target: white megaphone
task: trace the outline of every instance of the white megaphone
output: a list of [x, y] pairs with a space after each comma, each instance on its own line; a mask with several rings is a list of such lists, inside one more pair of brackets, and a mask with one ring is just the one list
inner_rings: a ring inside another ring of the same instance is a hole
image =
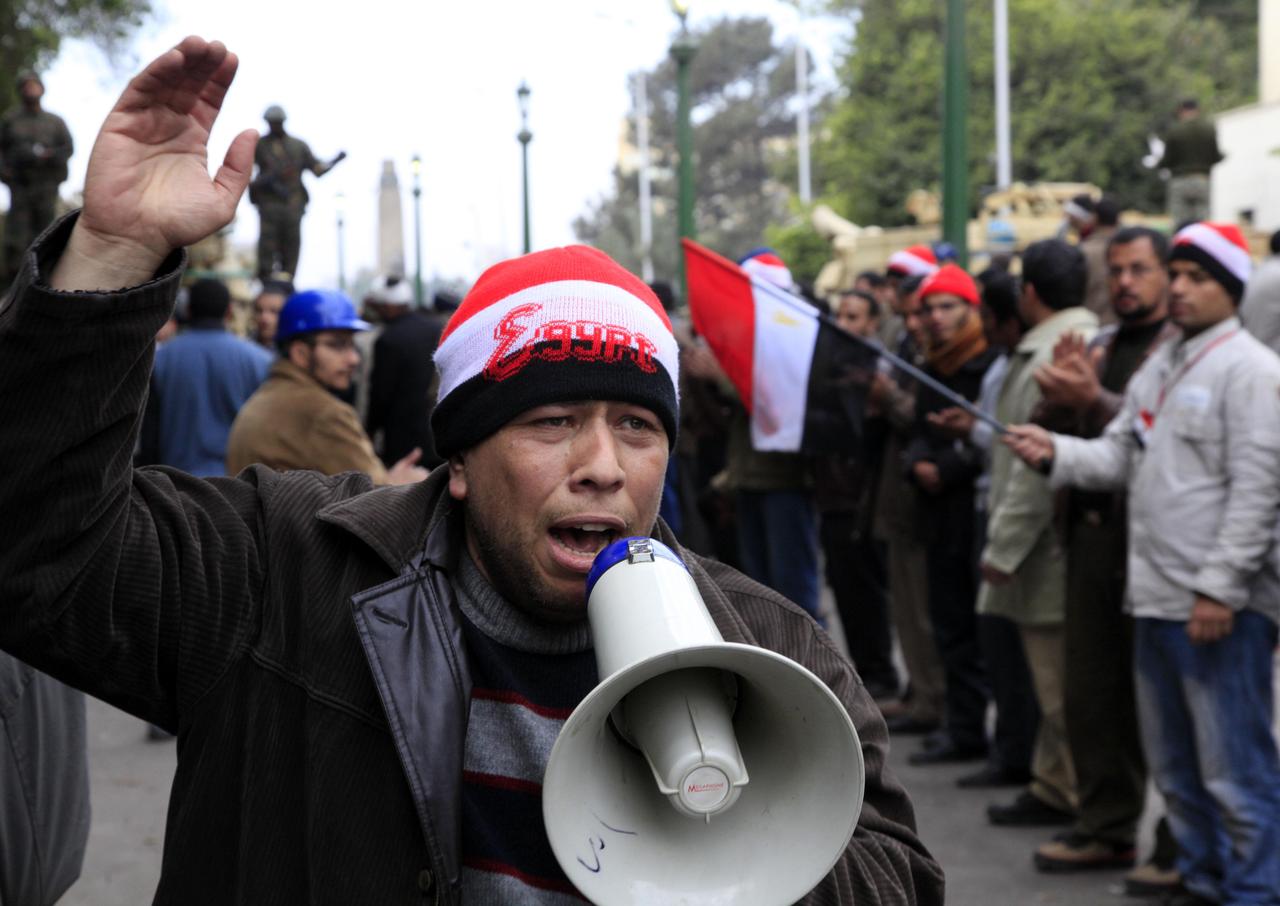
[[682, 560], [665, 545], [649, 537], [618, 540], [599, 554], [587, 580], [588, 610], [601, 682], [570, 715], [553, 746], [543, 783], [543, 818], [554, 854], [576, 889], [598, 906], [747, 906], [785, 906], [803, 897], [830, 871], [853, 835], [863, 800], [864, 766], [858, 736], [843, 705], [821, 680], [795, 662], [766, 648], [724, 642]]

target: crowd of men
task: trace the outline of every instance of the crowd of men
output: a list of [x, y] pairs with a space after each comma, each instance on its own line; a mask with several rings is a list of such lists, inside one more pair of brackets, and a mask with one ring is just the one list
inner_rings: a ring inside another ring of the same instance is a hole
[[[1114, 200], [1078, 197], [1066, 209], [1072, 236], [1042, 240], [972, 276], [939, 247], [905, 247], [834, 299], [814, 300], [844, 329], [912, 364], [970, 405], [963, 407], [884, 360], [862, 377], [861, 446], [843, 454], [764, 453], [751, 446], [750, 415], [663, 285], [646, 286], [601, 253], [575, 246], [513, 259], [486, 271], [456, 310], [416, 310], [407, 280], [384, 274], [357, 307], [343, 292], [293, 288], [301, 200], [268, 178], [276, 158], [320, 175], [329, 167], [283, 131], [283, 110], [268, 110], [269, 135], [240, 134], [212, 184], [200, 154], [237, 62], [221, 45], [192, 38], [153, 63], [125, 92], [91, 162], [83, 206], [22, 253], [0, 322], [3, 507], [32, 519], [0, 529], [0, 646], [23, 660], [15, 683], [46, 673], [116, 704], [184, 740], [157, 902], [292, 902], [303, 888], [326, 902], [568, 902], [574, 890], [552, 856], [541, 821], [539, 783], [557, 727], [597, 681], [582, 581], [603, 542], [648, 533], [681, 550], [724, 638], [770, 647], [810, 667], [844, 702], [867, 752], [867, 802], [848, 851], [804, 903], [941, 903], [942, 873], [918, 838], [909, 798], [883, 765], [888, 740], [919, 736], [912, 765], [974, 763], [959, 785], [1013, 790], [986, 810], [991, 824], [1058, 830], [1028, 849], [1040, 871], [1127, 870], [1126, 890], [1184, 905], [1280, 902], [1280, 779], [1271, 698], [1280, 591], [1276, 539], [1280, 502], [1280, 232], [1257, 269], [1239, 229], [1196, 217], [1170, 234], [1122, 223]], [[228, 288], [205, 278], [183, 289], [181, 331], [163, 331], [182, 280], [182, 248], [225, 224], [246, 186], [263, 212], [264, 236], [250, 336], [234, 335]], [[0, 848], [0, 894], [20, 889], [19, 902], [52, 902], [74, 875], [87, 824], [83, 796], [55, 799], [76, 839]], [[504, 326], [517, 310], [531, 332], [572, 316], [648, 338], [652, 363], [510, 352]], [[1139, 866], [1135, 841], [1150, 776], [1165, 803], [1155, 851]], [[83, 748], [83, 707], [55, 683], [44, 711], [79, 712], [43, 746]], [[752, 277], [801, 293], [778, 254], [758, 248], [739, 262]], [[171, 166], [172, 194], [146, 201], [112, 192], [112, 180], [151, 175]], [[1167, 153], [1210, 156], [1191, 107], [1183, 141]], [[824, 578], [847, 646], [848, 661], [828, 641]], [[21, 872], [51, 850], [66, 854], [44, 878]], [[163, 162], [141, 150], [154, 141], [188, 149]], [[1199, 182], [1182, 182], [1178, 204], [1197, 205]]]
[[[1271, 238], [1271, 257], [1254, 271], [1242, 233], [1234, 226], [1196, 221], [1169, 235], [1146, 227], [1109, 224], [1091, 277], [1088, 216], [1118, 209], [1080, 199], [1071, 215], [1083, 241], [1043, 240], [1021, 251], [1018, 277], [993, 267], [974, 278], [922, 246], [905, 249], [834, 304], [840, 325], [869, 337], [878, 332], [895, 351], [1008, 429], [1002, 444], [991, 425], [902, 374], [876, 376], [866, 413], [884, 426], [870, 431], [859, 474], [879, 466], [877, 514], [886, 516], [868, 547], [864, 522], [837, 517], [824, 532], [829, 568], [887, 577], [890, 611], [908, 673], [903, 696], [883, 695], [888, 645], [865, 610], [884, 598], [831, 579], [852, 656], [878, 700], [891, 734], [923, 734], [913, 765], [980, 761], [960, 787], [1017, 787], [1016, 797], [986, 810], [991, 824], [1062, 829], [1033, 850], [1034, 865], [1044, 872], [1131, 868], [1149, 775], [1163, 795], [1166, 812], [1150, 859], [1126, 874], [1126, 891], [1182, 903], [1271, 903], [1280, 895], [1280, 773], [1273, 730], [1272, 682], [1278, 606], [1274, 540], [1280, 499], [1280, 364], [1271, 325], [1280, 308], [1273, 272], [1280, 261], [1280, 231]], [[1101, 328], [1087, 291], [1095, 277], [1107, 288], [1109, 325]], [[887, 310], [874, 295], [885, 286], [892, 289]], [[985, 721], [991, 705], [997, 715], [991, 739]], [[819, 479], [818, 494], [825, 499], [835, 486]]]

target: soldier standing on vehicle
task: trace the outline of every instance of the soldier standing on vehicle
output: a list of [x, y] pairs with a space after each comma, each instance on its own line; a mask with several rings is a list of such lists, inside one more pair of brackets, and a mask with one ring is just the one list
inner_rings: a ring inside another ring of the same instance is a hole
[[54, 220], [59, 185], [67, 178], [67, 162], [73, 152], [73, 142], [65, 122], [58, 116], [42, 109], [43, 83], [33, 71], [20, 75], [18, 82], [20, 105], [6, 113], [0, 121], [0, 178], [10, 190], [10, 204], [4, 227], [3, 284], [0, 289], [6, 288], [16, 275], [25, 250], [44, 227]]
[[296, 275], [300, 246], [300, 224], [309, 196], [302, 181], [303, 171], [309, 170], [319, 178], [345, 157], [345, 152], [341, 152], [328, 162], [319, 161], [305, 142], [284, 132], [285, 112], [279, 105], [272, 105], [263, 113], [269, 129], [260, 139], [255, 154], [255, 163], [259, 171], [250, 186], [250, 201], [259, 209], [260, 231], [258, 247], [258, 274], [265, 281], [274, 271]]

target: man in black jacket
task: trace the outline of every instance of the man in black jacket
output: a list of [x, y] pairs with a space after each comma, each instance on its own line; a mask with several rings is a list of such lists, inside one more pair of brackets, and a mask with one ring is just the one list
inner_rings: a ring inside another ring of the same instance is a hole
[[[441, 402], [434, 413], [437, 445], [449, 463], [412, 487], [371, 490], [368, 477], [249, 469], [237, 478], [196, 479], [181, 472], [131, 468], [130, 455], [150, 369], [153, 334], [172, 306], [186, 245], [229, 222], [250, 175], [254, 134], [237, 135], [212, 182], [206, 168], [205, 143], [238, 62], [222, 45], [190, 37], [135, 77], [105, 123], [89, 165], [83, 211], [56, 224], [34, 244], [0, 315], [0, 464], [0, 509], [33, 517], [0, 524], [0, 648], [177, 734], [179, 756], [156, 904], [560, 902], [572, 894], [553, 862], [534, 809], [554, 724], [594, 681], [582, 575], [599, 544], [624, 533], [651, 534], [680, 549], [656, 515], [675, 414], [674, 339], [644, 285], [597, 251], [570, 248], [518, 259], [488, 271], [459, 308], [440, 346]], [[848, 849], [803, 903], [942, 903], [942, 873], [914, 834], [911, 803], [885, 768], [886, 732], [850, 665], [799, 608], [733, 571], [680, 550], [724, 639], [770, 646], [810, 668], [841, 698], [860, 734], [866, 763], [866, 801]], [[588, 310], [564, 330], [562, 285], [583, 283], [591, 282]], [[528, 685], [549, 707], [508, 694]]]
[[374, 344], [366, 425], [369, 436], [374, 439], [381, 458], [389, 467], [417, 448], [423, 452], [422, 464], [430, 469], [442, 461], [435, 453], [430, 421], [436, 391], [436, 372], [433, 357], [446, 318], [433, 312], [414, 311], [412, 289], [405, 278], [392, 275], [376, 279], [365, 299], [366, 306], [374, 311], [385, 325]]
[[[922, 750], [908, 757], [913, 764], [932, 764], [982, 759], [987, 753], [985, 717], [990, 692], [979, 648], [975, 605], [977, 586], [972, 566], [976, 482], [983, 469], [984, 453], [969, 440], [956, 440], [930, 418], [953, 404], [934, 391], [922, 388], [917, 398], [917, 430], [905, 453], [907, 473], [920, 493], [920, 504], [929, 533], [926, 540], [930, 619], [946, 679], [944, 728], [925, 738]], [[946, 265], [927, 278], [919, 290], [928, 334], [927, 372], [952, 391], [973, 402], [978, 398], [985, 374], [999, 355], [988, 347], [979, 312], [980, 297], [975, 281], [957, 265]]]

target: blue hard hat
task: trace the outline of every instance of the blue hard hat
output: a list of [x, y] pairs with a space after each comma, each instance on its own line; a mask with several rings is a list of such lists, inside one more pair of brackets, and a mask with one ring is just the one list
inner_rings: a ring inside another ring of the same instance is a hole
[[362, 331], [369, 330], [371, 325], [360, 318], [351, 299], [342, 292], [333, 290], [307, 290], [293, 294], [287, 301], [280, 312], [276, 336], [277, 343], [299, 335], [324, 330], [339, 330]]

